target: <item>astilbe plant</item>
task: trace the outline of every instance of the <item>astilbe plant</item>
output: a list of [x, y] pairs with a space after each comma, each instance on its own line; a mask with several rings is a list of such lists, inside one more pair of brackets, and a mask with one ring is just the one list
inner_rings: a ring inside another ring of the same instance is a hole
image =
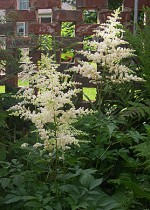
[[57, 66], [51, 59], [43, 55], [41, 62], [39, 66], [39, 71], [35, 70], [35, 66], [33, 64], [23, 65], [24, 71], [22, 72], [25, 76], [25, 78], [29, 78], [30, 86], [29, 88], [23, 88], [17, 93], [16, 98], [20, 99], [20, 102], [16, 105], [10, 108], [12, 115], [19, 116], [27, 120], [31, 120], [36, 127], [43, 144], [37, 143], [33, 147], [45, 146], [43, 147], [50, 152], [57, 150], [59, 148], [66, 149], [71, 143], [78, 144], [78, 140], [76, 139], [76, 135], [77, 131], [72, 127], [72, 123], [78, 116], [82, 116], [82, 114], [85, 114], [89, 111], [82, 108], [76, 109], [72, 101], [73, 97], [75, 97], [79, 91], [76, 87], [75, 83], [69, 79], [69, 75], [63, 74], [57, 71], [56, 72]]
[[[144, 80], [137, 76], [136, 73], [127, 66], [125, 61], [130, 58], [134, 56], [134, 51], [128, 47], [128, 42], [124, 40], [124, 32], [123, 27], [119, 20], [121, 18], [119, 17], [120, 11], [116, 10], [112, 15], [108, 17], [108, 20], [104, 23], [100, 24], [99, 28], [95, 31], [95, 35], [93, 36], [93, 40], [86, 42], [86, 46], [87, 44], [91, 50], [82, 50], [78, 52], [81, 54], [89, 61], [82, 61], [84, 60], [79, 61], [79, 64], [71, 69], [70, 70], [76, 72], [89, 79], [89, 80], [97, 85], [97, 89], [99, 89], [99, 97], [102, 97], [102, 93], [105, 85], [108, 84], [112, 85], [119, 84], [123, 84], [126, 82], [132, 82], [130, 81], [140, 82]], [[128, 65], [131, 62], [129, 61]]]

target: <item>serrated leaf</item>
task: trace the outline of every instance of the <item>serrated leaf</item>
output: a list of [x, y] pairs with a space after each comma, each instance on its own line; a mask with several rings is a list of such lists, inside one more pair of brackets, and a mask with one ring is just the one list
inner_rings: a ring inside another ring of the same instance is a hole
[[36, 208], [34, 207], [37, 207], [39, 208], [43, 206], [38, 202], [34, 201], [29, 201], [31, 202], [27, 202], [24, 206]]
[[92, 184], [92, 182], [96, 179], [90, 174], [83, 174], [80, 178], [80, 182], [84, 187], [89, 188]]
[[84, 170], [81, 172], [84, 174], [93, 174], [98, 171], [95, 169], [90, 169], [92, 168]]
[[24, 177], [20, 175], [16, 175], [13, 180], [13, 184], [17, 186], [23, 185], [22, 184], [24, 181]]
[[4, 189], [9, 186], [10, 182], [10, 179], [8, 178], [1, 178], [0, 181], [0, 183], [3, 189]]
[[22, 200], [26, 200], [24, 201], [31, 200], [38, 200], [38, 198], [33, 196], [27, 196], [29, 195], [25, 196], [27, 195], [23, 196], [22, 195]]
[[92, 190], [101, 184], [103, 179], [102, 178], [100, 179], [95, 179], [92, 183], [91, 181], [90, 190]]
[[43, 204], [46, 205], [51, 201], [52, 201], [54, 197], [48, 196], [50, 197], [45, 197], [47, 198], [43, 199]]
[[25, 196], [19, 195], [19, 196], [15, 194], [10, 194], [6, 196], [5, 199], [4, 204], [8, 204], [15, 203], [19, 201], [24, 201], [31, 200], [35, 199], [33, 200], [37, 200], [37, 198], [33, 196]]
[[18, 165], [19, 163], [20, 162], [16, 159], [12, 159], [11, 161], [14, 165]]
[[22, 200], [22, 196], [15, 195], [13, 194], [9, 194], [9, 195], [5, 197], [6, 202], [5, 200], [3, 203], [5, 204], [9, 204], [17, 202]]
[[75, 194], [80, 194], [80, 193], [78, 189], [75, 185], [71, 185], [67, 184], [66, 185], [60, 186], [59, 189], [64, 192], [69, 192], [67, 193], [75, 192]]
[[120, 209], [120, 204], [115, 201], [111, 200], [109, 204], [104, 207], [104, 210], [112, 210], [118, 208]]
[[107, 125], [107, 126], [109, 133], [109, 138], [111, 138], [113, 131], [118, 127], [114, 124], [109, 124], [111, 125]]
[[58, 202], [57, 201], [56, 208], [58, 210], [62, 210], [62, 207], [60, 203]]
[[85, 201], [84, 201], [73, 209], [76, 209], [74, 210], [83, 209], [88, 209], [89, 204]]
[[49, 206], [44, 206], [44, 209], [47, 210], [53, 210], [53, 208]]

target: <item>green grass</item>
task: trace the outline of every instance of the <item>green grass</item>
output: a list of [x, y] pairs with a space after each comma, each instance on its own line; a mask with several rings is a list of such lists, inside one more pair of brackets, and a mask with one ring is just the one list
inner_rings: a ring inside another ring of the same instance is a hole
[[[83, 100], [85, 100], [88, 101], [88, 98], [89, 98], [91, 101], [94, 101], [96, 99], [96, 88], [85, 88], [85, 87], [83, 87], [83, 94], [85, 94], [83, 95]], [[86, 96], [88, 96], [86, 97]], [[87, 98], [87, 97], [89, 97]]]
[[26, 80], [26, 81], [19, 80], [18, 83], [19, 88], [20, 86], [23, 87], [29, 87], [29, 81]]
[[[28, 87], [29, 85], [29, 81], [25, 81], [19, 80], [18, 82], [18, 86], [21, 87]], [[0, 86], [0, 93], [5, 93], [5, 86]]]
[[0, 93], [5, 93], [5, 86], [0, 86]]

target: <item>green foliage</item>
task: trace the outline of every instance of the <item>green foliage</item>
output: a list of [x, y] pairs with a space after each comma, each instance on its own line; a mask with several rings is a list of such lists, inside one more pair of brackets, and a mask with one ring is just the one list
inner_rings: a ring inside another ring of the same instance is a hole
[[[150, 189], [149, 177], [146, 172], [147, 168], [143, 175], [143, 169], [146, 165], [141, 163], [144, 156], [149, 160], [148, 147], [147, 148], [147, 157], [142, 149], [142, 145], [150, 135], [149, 126], [146, 125], [147, 133], [140, 133], [136, 130], [129, 130], [123, 129], [125, 123], [118, 120], [113, 117], [108, 116], [97, 113], [80, 119], [76, 126], [88, 134], [88, 141], [85, 145], [81, 140], [80, 147], [72, 145], [71, 149], [65, 152], [63, 157], [60, 156], [59, 162], [55, 163], [55, 154], [50, 155], [45, 150], [37, 149], [29, 146], [23, 149], [20, 147], [23, 141], [18, 141], [10, 146], [13, 152], [10, 160], [7, 155], [5, 159], [0, 161], [0, 204], [3, 209], [19, 209], [28, 210], [33, 209], [37, 210], [44, 209], [84, 209], [123, 210], [134, 209], [141, 210], [149, 207]], [[138, 153], [141, 160], [132, 152]], [[83, 137], [79, 135], [80, 140], [87, 137]]]
[[123, 1], [121, 0], [108, 0], [108, 7], [110, 10], [114, 10], [117, 9], [122, 6]]
[[[150, 61], [149, 56], [150, 58], [150, 49], [149, 51], [150, 45], [150, 38], [149, 40], [150, 27], [149, 25], [145, 25], [144, 28], [140, 29], [140, 27], [138, 28], [136, 36], [131, 34], [130, 32], [126, 33], [127, 38], [131, 45], [135, 50], [137, 57], [134, 61], [136, 65], [139, 70], [139, 73], [143, 75], [144, 79], [146, 80], [145, 84], [146, 88], [146, 94], [150, 94], [150, 70], [149, 72]], [[146, 12], [149, 14], [150, 12], [147, 8]]]
[[3, 93], [5, 93], [5, 86], [0, 86], [0, 94]]
[[85, 100], [90, 101], [88, 100], [94, 101], [96, 98], [96, 88], [84, 88], [83, 86], [83, 100]]
[[69, 49], [64, 49], [61, 54], [62, 63], [63, 62], [64, 62], [71, 61], [69, 62], [73, 61], [74, 55], [74, 50], [72, 49], [73, 50]]
[[[0, 164], [3, 169], [3, 173], [1, 173], [1, 177], [0, 186], [2, 194], [0, 192], [0, 203], [2, 208], [9, 209], [10, 204], [12, 209], [20, 209], [18, 208], [27, 209], [77, 209], [81, 208], [86, 209], [115, 209], [115, 207], [119, 207], [120, 203], [105, 193], [99, 188], [103, 180], [95, 178], [94, 175], [97, 171], [94, 169], [86, 169], [84, 170], [78, 167], [74, 168], [68, 168], [66, 174], [64, 171], [60, 170], [56, 173], [51, 166], [52, 160], [50, 160], [48, 154], [40, 154], [40, 151], [37, 151], [32, 148], [28, 148], [25, 154], [20, 150], [21, 157], [21, 161], [26, 160], [28, 164], [24, 164], [13, 158], [10, 162], [1, 161]], [[39, 168], [38, 173], [34, 173], [38, 164], [34, 165], [36, 163], [42, 163], [37, 167]], [[36, 158], [36, 161], [32, 162], [32, 161]], [[32, 154], [34, 158], [33, 160]]]
[[47, 53], [51, 50], [53, 49], [53, 40], [51, 35], [41, 35], [39, 38], [39, 44], [41, 47], [40, 46], [41, 50], [42, 50]]
[[143, 126], [145, 126], [147, 133], [147, 137], [144, 141], [137, 145], [133, 147], [132, 147], [137, 156], [139, 157], [141, 161], [140, 163], [143, 167], [144, 165], [145, 170], [148, 170], [149, 172], [150, 168], [150, 155], [149, 151], [150, 147], [150, 125], [146, 124]]
[[84, 23], [97, 23], [97, 12], [96, 11], [92, 11], [84, 10]]
[[149, 105], [150, 107], [150, 101], [148, 100], [144, 100], [146, 101], [136, 102], [128, 101], [128, 104], [129, 106], [122, 110], [120, 114], [122, 118], [128, 117], [129, 118], [133, 119], [137, 119], [137, 121], [140, 121], [141, 119], [145, 120], [143, 119], [149, 120], [150, 114], [150, 110]]
[[61, 27], [61, 36], [64, 37], [74, 37], [75, 35], [75, 24], [72, 22], [62, 22]]
[[[128, 118], [133, 118], [133, 116], [127, 116], [121, 121], [117, 115], [101, 114], [98, 112], [80, 119], [76, 123], [76, 127], [88, 134], [84, 137], [79, 133], [77, 138], [81, 139], [80, 147], [72, 145], [70, 150], [66, 151], [60, 158], [56, 165], [55, 157], [54, 153], [50, 155], [44, 150], [34, 148], [30, 146], [23, 149], [20, 147], [23, 142], [32, 142], [35, 138], [35, 133], [32, 137], [23, 132], [17, 135], [19, 127], [18, 121], [16, 130], [17, 138], [15, 142], [11, 143], [13, 137], [9, 137], [9, 143], [5, 141], [5, 154], [1, 152], [0, 159], [0, 205], [2, 209], [19, 209], [28, 210], [53, 209], [51, 210], [64, 209], [68, 210], [77, 209], [126, 210], [131, 209], [135, 209], [139, 210], [148, 209], [150, 204], [149, 197], [150, 199], [149, 160], [149, 140], [150, 132], [149, 125], [145, 125], [146, 131], [139, 125], [137, 131], [133, 126], [128, 128]], [[8, 117], [3, 108], [2, 120], [5, 124]], [[6, 131], [8, 124], [2, 128]], [[87, 143], [83, 143], [82, 140], [87, 140]], [[139, 120], [143, 119], [143, 114]], [[1, 151], [4, 151], [4, 145]], [[137, 106], [134, 102], [132, 105]]]
[[[103, 188], [107, 193], [111, 194], [114, 192], [116, 192], [113, 196], [119, 197], [117, 192], [124, 193], [124, 197], [122, 201], [122, 205], [126, 206], [127, 209], [131, 208], [136, 209], [142, 209], [146, 204], [144, 199], [143, 201], [139, 200], [139, 207], [135, 203], [134, 198], [138, 199], [142, 198], [148, 200], [150, 199], [149, 191], [149, 187], [147, 189], [145, 185], [149, 186], [149, 180], [148, 177], [144, 179], [144, 183], [141, 179], [141, 177], [145, 177], [141, 167], [145, 167], [145, 165], [141, 164], [137, 156], [133, 154], [133, 148], [138, 148], [141, 142], [145, 141], [146, 137], [146, 133], [140, 133], [136, 130], [125, 130], [125, 123], [115, 119], [111, 117], [101, 116], [97, 116], [93, 117], [89, 117], [86, 119], [82, 119], [78, 126], [81, 128], [83, 124], [84, 131], [88, 131], [91, 139], [93, 140], [87, 145], [83, 145], [82, 151], [80, 151], [80, 155], [82, 155], [79, 160], [78, 165], [80, 163], [85, 168], [93, 166], [97, 169], [99, 174], [103, 174]], [[128, 208], [124, 202], [126, 199], [129, 201]], [[145, 149], [143, 147], [143, 154], [140, 156], [144, 157], [144, 153]], [[149, 149], [147, 147], [147, 154]], [[145, 201], [147, 202], [149, 206], [149, 201]], [[149, 155], [146, 159], [148, 160]], [[131, 198], [128, 200], [129, 196]]]

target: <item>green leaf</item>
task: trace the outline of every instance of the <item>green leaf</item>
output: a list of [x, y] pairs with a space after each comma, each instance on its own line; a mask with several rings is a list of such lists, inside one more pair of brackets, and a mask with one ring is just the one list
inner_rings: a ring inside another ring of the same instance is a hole
[[107, 126], [109, 133], [109, 138], [111, 138], [112, 134], [117, 127], [115, 124], [109, 124], [111, 125], [107, 125]]
[[75, 210], [84, 209], [86, 209], [84, 210], [88, 209], [89, 204], [85, 201], [81, 202], [80, 204], [74, 208]]
[[78, 202], [78, 198], [73, 198], [76, 196], [72, 197], [65, 197], [65, 201], [70, 205], [72, 210], [74, 210], [77, 205]]
[[7, 204], [16, 203], [14, 202], [22, 201], [22, 196], [19, 196], [14, 194], [10, 194], [6, 196], [5, 199], [5, 200], [7, 200], [2, 203]]
[[7, 176], [9, 172], [8, 171], [6, 168], [0, 168], [0, 178], [4, 176]]
[[18, 165], [19, 163], [20, 162], [16, 159], [12, 159], [11, 161], [14, 165]]
[[15, 203], [19, 201], [22, 201], [20, 202], [24, 201], [33, 200], [37, 200], [37, 198], [33, 196], [25, 196], [14, 194], [8, 194], [5, 198], [4, 204], [8, 204]]
[[7, 127], [6, 121], [7, 115], [8, 114], [4, 111], [2, 110], [4, 109], [0, 108], [0, 128], [4, 128]]
[[4, 145], [0, 145], [0, 161], [2, 161], [6, 160], [6, 147]]
[[62, 210], [62, 207], [60, 203], [58, 201], [55, 208], [57, 210]]
[[141, 187], [135, 183], [131, 181], [123, 181], [123, 184], [131, 190], [133, 191], [133, 192], [137, 197], [146, 198], [149, 200], [150, 200], [150, 194], [146, 193], [142, 188], [141, 190]]
[[41, 208], [42, 206], [42, 204], [37, 201], [29, 201], [31, 202], [27, 202], [24, 206], [31, 207], [36, 208], [34, 207]]
[[89, 188], [91, 187], [89, 186], [91, 186], [95, 179], [91, 174], [85, 174], [81, 176], [79, 182], [80, 180], [80, 182], [84, 187]]
[[49, 194], [49, 196], [42, 200], [43, 201], [43, 205], [46, 205], [51, 202], [54, 198], [55, 197], [51, 197]]
[[102, 178], [100, 179], [95, 179], [95, 180], [91, 182], [90, 186], [90, 190], [92, 190], [101, 184], [103, 179]]
[[110, 203], [104, 207], [104, 210], [112, 210], [117, 208], [118, 206], [119, 208], [119, 210], [120, 210], [120, 203], [119, 205], [116, 201], [110, 200]]
[[104, 193], [101, 197], [100, 195], [100, 198], [98, 202], [99, 203], [98, 206], [102, 208], [99, 209], [107, 210], [111, 210], [115, 208], [120, 207], [120, 205], [116, 200]]
[[21, 175], [16, 175], [13, 180], [13, 184], [17, 186], [19, 186], [23, 184], [24, 182], [24, 177]]
[[49, 206], [44, 206], [43, 208], [47, 210], [53, 210], [53, 208]]
[[93, 174], [98, 171], [95, 169], [90, 169], [92, 168], [84, 170], [81, 172], [84, 174]]
[[77, 195], [78, 194], [79, 196], [80, 193], [78, 188], [74, 185], [73, 185], [65, 184], [67, 185], [63, 185], [58, 188], [63, 192], [68, 192], [69, 193], [73, 192]]
[[130, 136], [134, 141], [134, 142], [139, 143], [140, 140], [144, 140], [145, 138], [145, 136], [140, 133], [139, 132], [135, 130], [132, 130], [128, 132]]
[[31, 200], [38, 200], [38, 198], [33, 196], [27, 196], [29, 195], [25, 196], [27, 195], [23, 196], [22, 195], [22, 200], [26, 201]]
[[1, 178], [0, 181], [0, 183], [3, 189], [4, 189], [9, 186], [10, 182], [10, 179], [8, 178]]

